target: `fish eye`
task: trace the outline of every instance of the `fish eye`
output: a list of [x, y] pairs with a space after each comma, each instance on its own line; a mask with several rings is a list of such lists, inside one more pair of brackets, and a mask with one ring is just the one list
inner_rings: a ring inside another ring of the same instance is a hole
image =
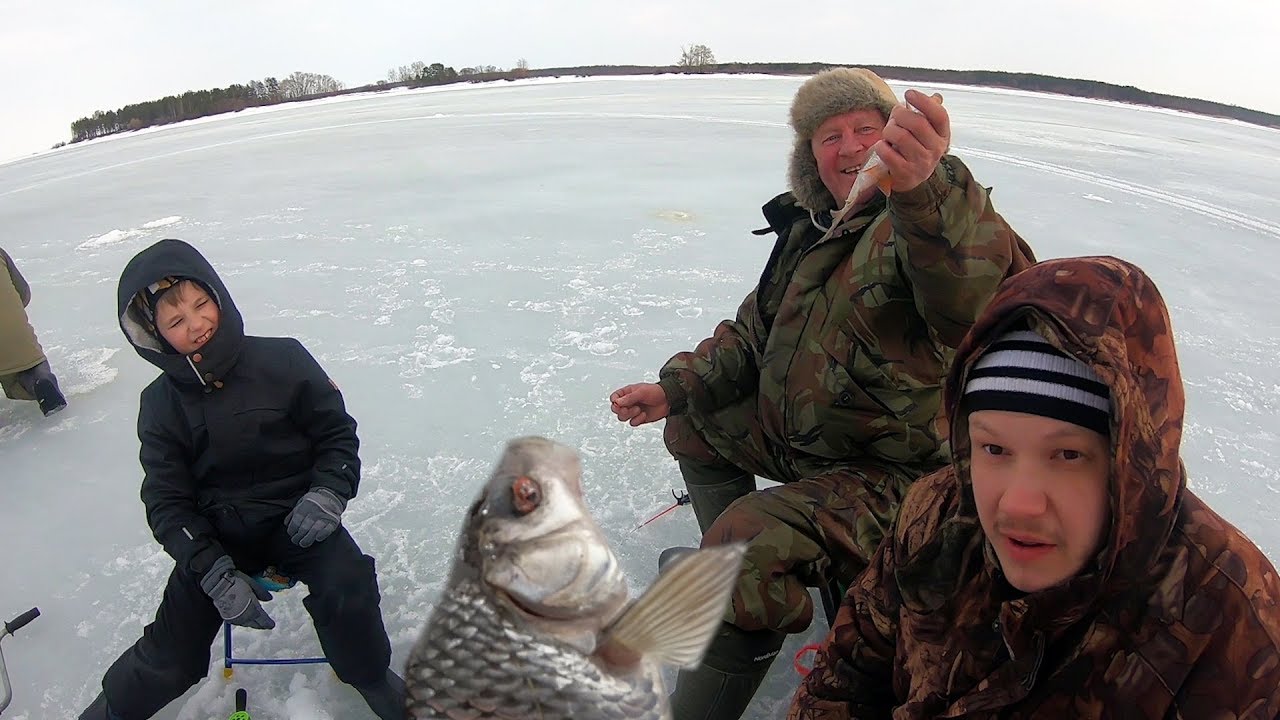
[[530, 477], [521, 475], [512, 482], [512, 502], [515, 512], [521, 516], [529, 514], [542, 503], [542, 491], [538, 482]]

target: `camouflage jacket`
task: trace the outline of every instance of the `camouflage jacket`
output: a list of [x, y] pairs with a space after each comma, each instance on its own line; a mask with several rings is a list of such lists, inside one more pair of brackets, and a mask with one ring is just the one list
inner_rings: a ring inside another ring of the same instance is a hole
[[1012, 318], [1030, 315], [1034, 326], [1059, 347], [1089, 363], [1111, 388], [1113, 405], [1111, 503], [1113, 522], [1095, 561], [1064, 584], [1022, 596], [1005, 583], [979, 523], [968, 478], [969, 454], [966, 425], [953, 414], [953, 465], [912, 485], [892, 533], [881, 545], [868, 570], [851, 586], [823, 650], [792, 704], [790, 720], [869, 718], [1246, 718], [1274, 720], [1280, 713], [1280, 586], [1274, 567], [1254, 544], [1189, 491], [1179, 454], [1184, 408], [1184, 394], [1167, 310], [1154, 285], [1138, 268], [1113, 258], [1077, 258], [1043, 262], [1005, 284], [960, 350], [945, 389], [948, 411], [953, 413], [969, 365]]
[[710, 413], [738, 402], [755, 400], [766, 436], [779, 444], [819, 458], [844, 461], [868, 457], [934, 469], [948, 460], [945, 427], [940, 427], [941, 385], [955, 348], [1003, 279], [1035, 262], [1031, 249], [993, 208], [988, 194], [959, 159], [946, 155], [933, 176], [916, 189], [879, 200], [847, 218], [827, 238], [787, 192], [764, 206], [764, 214], [778, 239], [755, 290], [743, 301], [734, 320], [725, 320], [695, 351], [676, 354], [660, 371], [660, 381], [675, 413], [687, 411]]

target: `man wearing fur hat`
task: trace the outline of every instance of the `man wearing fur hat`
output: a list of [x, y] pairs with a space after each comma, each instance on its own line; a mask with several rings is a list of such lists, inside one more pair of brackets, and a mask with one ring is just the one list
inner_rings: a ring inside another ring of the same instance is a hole
[[[1035, 262], [1032, 251], [993, 208], [988, 193], [960, 160], [949, 154], [949, 118], [939, 99], [909, 90], [903, 106], [884, 81], [866, 69], [838, 68], [814, 75], [799, 88], [790, 111], [795, 140], [788, 173], [791, 190], [763, 205], [764, 215], [777, 240], [757, 286], [747, 295], [734, 320], [726, 320], [693, 351], [676, 354], [660, 371], [659, 382], [628, 385], [611, 394], [611, 410], [633, 426], [666, 418], [665, 439], [688, 487], [705, 546], [737, 541], [749, 544], [744, 567], [723, 625], [697, 670], [680, 672], [672, 698], [674, 720], [724, 720], [740, 718], [787, 636], [808, 628], [815, 610], [808, 589], [848, 583], [867, 565], [912, 481], [947, 464], [950, 454], [941, 409], [941, 384], [957, 346], [1002, 280]], [[892, 176], [888, 197], [849, 198], [855, 178], [874, 149]], [[756, 491], [757, 475], [782, 484]]]

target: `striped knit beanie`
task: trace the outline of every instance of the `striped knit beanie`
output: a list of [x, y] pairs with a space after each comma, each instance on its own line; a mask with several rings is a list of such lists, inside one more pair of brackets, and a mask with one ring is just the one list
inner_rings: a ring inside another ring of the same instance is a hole
[[1017, 330], [1002, 335], [986, 350], [973, 367], [964, 389], [963, 400], [968, 411], [999, 410], [1026, 413], [1060, 420], [1108, 435], [1111, 404], [1109, 389], [1089, 365], [1058, 350], [1039, 334], [1029, 330]]

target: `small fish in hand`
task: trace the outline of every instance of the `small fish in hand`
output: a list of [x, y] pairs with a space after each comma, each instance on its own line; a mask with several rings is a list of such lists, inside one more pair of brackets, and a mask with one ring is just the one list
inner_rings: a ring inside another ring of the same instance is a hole
[[[893, 187], [892, 177], [888, 168], [880, 157], [878, 153], [872, 150], [868, 158], [859, 172], [845, 202], [845, 206], [861, 207], [867, 203], [874, 195], [877, 190], [887, 196], [891, 194]], [[931, 97], [938, 102], [942, 103], [942, 95], [935, 94]]]

